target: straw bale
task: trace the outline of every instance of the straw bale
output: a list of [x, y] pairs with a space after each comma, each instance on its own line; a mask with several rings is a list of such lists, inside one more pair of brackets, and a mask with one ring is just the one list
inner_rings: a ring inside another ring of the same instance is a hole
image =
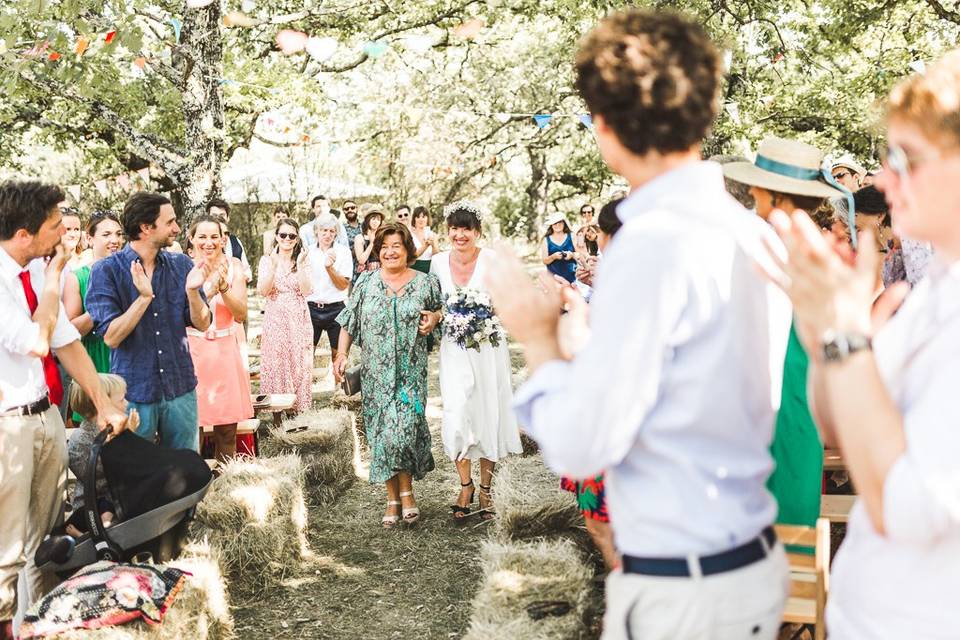
[[60, 640], [230, 640], [235, 637], [233, 621], [226, 589], [215, 552], [207, 543], [189, 544], [181, 557], [168, 563], [188, 573], [182, 587], [159, 625], [148, 625], [141, 621], [93, 630], [75, 630], [51, 637]]
[[[575, 544], [567, 540], [523, 542], [500, 542], [490, 539], [481, 547], [481, 563], [484, 574], [479, 591], [474, 598], [470, 626], [464, 640], [478, 640], [492, 638], [510, 638], [516, 640], [556, 640], [578, 638], [586, 631], [584, 619], [590, 600], [590, 590], [592, 571], [584, 562]], [[544, 603], [569, 606], [568, 611], [559, 615], [548, 615], [538, 620], [533, 619], [529, 612], [531, 608]]]
[[306, 550], [306, 507], [303, 490], [304, 468], [300, 458], [294, 454], [270, 458], [235, 459], [223, 466], [220, 476], [214, 480], [206, 497], [198, 506], [190, 529], [193, 540], [206, 539], [220, 558], [221, 568], [229, 578], [231, 588], [236, 587], [241, 592], [255, 592], [280, 582], [290, 568], [298, 566]]
[[328, 408], [338, 410], [345, 410], [351, 412], [354, 416], [354, 429], [357, 437], [360, 450], [368, 452], [369, 448], [365, 431], [362, 407], [362, 395], [358, 393], [349, 397], [338, 391], [335, 395], [331, 397], [328, 404]]
[[494, 521], [494, 532], [502, 540], [515, 540], [567, 533], [581, 525], [582, 518], [573, 495], [559, 488], [559, 478], [545, 467], [540, 456], [532, 457], [514, 457], [499, 465], [493, 478], [492, 491], [497, 517]]
[[[271, 428], [269, 437], [262, 439], [261, 454], [270, 457], [287, 454], [299, 454], [304, 464], [306, 488], [311, 502], [315, 504], [328, 504], [334, 502], [356, 479], [354, 468], [355, 440], [353, 430], [353, 417], [347, 410], [308, 410], [283, 422], [279, 428]], [[304, 431], [291, 431], [304, 427]]]

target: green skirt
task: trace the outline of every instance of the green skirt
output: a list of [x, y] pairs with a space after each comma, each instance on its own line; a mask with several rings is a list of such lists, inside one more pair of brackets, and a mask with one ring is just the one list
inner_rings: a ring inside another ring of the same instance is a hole
[[431, 259], [421, 260], [418, 259], [412, 266], [412, 268], [425, 274], [429, 274], [430, 270], [431, 263]]

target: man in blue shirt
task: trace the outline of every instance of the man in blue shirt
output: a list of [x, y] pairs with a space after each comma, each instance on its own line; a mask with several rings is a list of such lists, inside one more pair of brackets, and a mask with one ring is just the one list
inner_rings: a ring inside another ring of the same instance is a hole
[[93, 265], [85, 303], [94, 325], [94, 330], [111, 349], [111, 371], [127, 381], [127, 401], [140, 413], [141, 423], [136, 433], [150, 440], [158, 439], [166, 447], [198, 449], [198, 424], [195, 388], [197, 383], [186, 335], [187, 325], [204, 332], [211, 323], [210, 312], [200, 290], [211, 269], [201, 262], [195, 266], [187, 256], [162, 250], [171, 246], [180, 231], [171, 201], [160, 194], [140, 192], [130, 197], [123, 210], [122, 223], [128, 242], [125, 248]]

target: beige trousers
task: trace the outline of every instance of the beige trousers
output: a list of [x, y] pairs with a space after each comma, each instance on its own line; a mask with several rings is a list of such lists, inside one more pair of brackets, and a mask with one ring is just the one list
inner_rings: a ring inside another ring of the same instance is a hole
[[777, 637], [789, 588], [788, 564], [782, 546], [778, 542], [766, 558], [737, 570], [704, 577], [658, 577], [635, 574], [623, 574], [618, 568], [608, 576], [606, 586], [607, 605], [602, 640], [773, 640]]
[[18, 574], [23, 569], [23, 579], [19, 605], [21, 612], [48, 590], [50, 577], [43, 577], [33, 563], [33, 555], [40, 543], [57, 521], [61, 513], [66, 480], [66, 449], [65, 428], [57, 407], [53, 406], [42, 414], [18, 417], [0, 417], [0, 519], [0, 620], [12, 619], [18, 608], [17, 586]]

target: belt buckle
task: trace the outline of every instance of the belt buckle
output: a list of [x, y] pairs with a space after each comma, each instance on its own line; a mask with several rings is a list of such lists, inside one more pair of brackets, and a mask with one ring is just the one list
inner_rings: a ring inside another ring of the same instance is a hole
[[213, 328], [209, 328], [204, 334], [205, 340], [212, 341], [216, 340], [216, 334], [217, 330]]

